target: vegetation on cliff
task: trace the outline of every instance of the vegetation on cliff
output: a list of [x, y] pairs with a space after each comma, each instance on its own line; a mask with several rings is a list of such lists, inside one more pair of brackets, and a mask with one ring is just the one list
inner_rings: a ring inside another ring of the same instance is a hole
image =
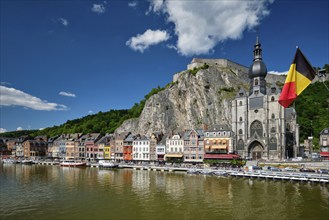
[[325, 83], [329, 89], [329, 82], [328, 80], [324, 82], [317, 82], [313, 84], [306, 88], [296, 100], [294, 105], [297, 113], [297, 121], [300, 127], [300, 141], [307, 139], [309, 135], [314, 137], [313, 141], [315, 148], [319, 148], [319, 134], [324, 128], [329, 127], [329, 92], [326, 88], [324, 84]]

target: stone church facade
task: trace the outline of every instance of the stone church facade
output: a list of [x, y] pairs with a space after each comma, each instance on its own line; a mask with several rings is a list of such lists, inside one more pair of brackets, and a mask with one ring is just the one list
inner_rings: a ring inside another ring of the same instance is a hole
[[290, 157], [296, 157], [298, 151], [297, 146], [299, 146], [299, 129], [296, 120], [296, 111], [292, 108], [283, 108], [278, 102], [280, 94], [280, 89], [274, 84], [267, 88], [267, 86], [265, 78], [267, 74], [267, 69], [262, 59], [262, 51], [258, 38], [254, 47], [254, 57], [253, 62], [249, 69], [250, 88], [248, 92], [243, 89], [240, 90], [232, 102], [232, 129], [235, 134], [235, 152], [245, 158], [248, 157], [253, 159], [276, 160], [281, 160]]

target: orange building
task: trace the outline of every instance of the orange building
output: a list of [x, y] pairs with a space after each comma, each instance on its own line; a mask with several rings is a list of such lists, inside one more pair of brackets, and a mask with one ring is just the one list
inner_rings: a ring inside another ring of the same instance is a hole
[[133, 152], [133, 141], [135, 140], [135, 136], [134, 136], [131, 134], [130, 134], [124, 139], [123, 144], [123, 160], [126, 161], [132, 161], [133, 159], [133, 155], [132, 150]]

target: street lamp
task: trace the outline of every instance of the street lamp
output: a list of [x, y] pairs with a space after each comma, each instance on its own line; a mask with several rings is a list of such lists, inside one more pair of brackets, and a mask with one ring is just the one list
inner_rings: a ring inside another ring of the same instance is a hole
[[311, 162], [312, 160], [312, 150], [313, 142], [312, 144], [313, 136], [309, 136], [308, 138], [309, 150], [311, 158]]

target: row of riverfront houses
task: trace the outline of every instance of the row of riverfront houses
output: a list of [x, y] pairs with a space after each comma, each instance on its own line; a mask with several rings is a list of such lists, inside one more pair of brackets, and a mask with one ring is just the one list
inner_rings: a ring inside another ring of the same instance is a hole
[[[59, 159], [70, 159], [86, 161], [95, 161], [104, 159], [108, 160], [123, 161], [157, 161], [188, 162], [192, 163], [203, 162], [208, 159], [214, 160], [229, 159], [237, 158], [234, 140], [234, 133], [225, 125], [214, 126], [212, 129], [195, 129], [176, 132], [172, 132], [166, 135], [162, 133], [153, 133], [149, 135], [135, 135], [129, 132], [117, 134], [108, 134], [104, 136], [98, 133], [90, 133], [84, 135], [80, 133], [72, 134], [63, 134], [57, 137], [38, 136], [32, 139], [27, 136], [23, 136], [15, 139], [5, 138], [0, 138], [0, 156], [8, 156], [16, 158], [29, 159], [38, 159], [42, 158]], [[323, 158], [329, 158], [329, 128], [324, 128], [320, 134], [320, 156]]]
[[41, 135], [31, 140], [28, 136], [24, 136], [17, 139], [0, 139], [0, 144], [6, 148], [7, 152], [11, 157], [29, 159], [49, 158], [56, 159], [72, 159], [86, 161], [95, 161], [105, 159], [119, 161], [166, 161], [189, 162], [193, 163], [202, 162], [206, 159], [232, 159], [238, 157], [234, 154], [233, 143], [233, 132], [224, 126], [214, 126], [214, 128], [208, 130], [198, 129], [186, 130], [165, 135], [161, 133], [153, 133], [149, 135], [135, 135], [129, 132], [117, 134], [108, 134], [103, 136], [98, 133], [82, 134], [63, 134], [57, 137], [49, 138]]

